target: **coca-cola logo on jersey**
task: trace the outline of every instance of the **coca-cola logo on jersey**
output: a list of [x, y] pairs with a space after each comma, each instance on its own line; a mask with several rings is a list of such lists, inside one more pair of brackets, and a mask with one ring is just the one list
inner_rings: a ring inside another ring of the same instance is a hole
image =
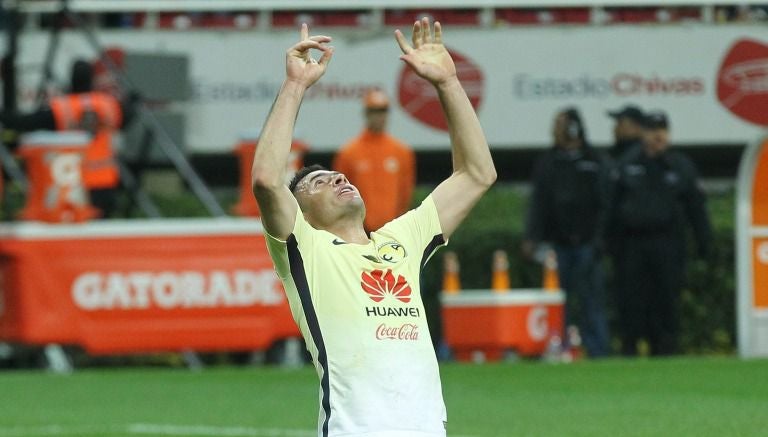
[[400, 340], [413, 341], [418, 340], [419, 334], [418, 325], [410, 323], [406, 323], [399, 325], [389, 326], [383, 323], [376, 328], [376, 340]]
[[751, 39], [741, 39], [732, 45], [724, 58], [718, 74], [717, 95], [722, 105], [735, 115], [749, 122], [763, 126], [768, 125], [768, 45]]
[[[448, 129], [435, 88], [427, 81], [420, 77], [408, 66], [404, 65], [400, 73], [398, 87], [399, 91], [398, 99], [402, 108], [415, 119], [431, 127], [445, 131]], [[449, 50], [457, 71], [457, 75], [465, 90], [474, 109], [477, 110], [482, 100], [484, 87], [484, 78], [481, 69], [469, 59], [453, 50]]]

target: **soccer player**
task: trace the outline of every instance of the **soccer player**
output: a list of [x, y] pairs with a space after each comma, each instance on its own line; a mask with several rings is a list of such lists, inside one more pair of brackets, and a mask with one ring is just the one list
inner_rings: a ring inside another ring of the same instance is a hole
[[[442, 42], [442, 26], [425, 18], [413, 24], [412, 46], [399, 30], [394, 33], [405, 63], [434, 86], [448, 122], [453, 154], [453, 172], [417, 207], [367, 235], [363, 226], [365, 207], [357, 189], [340, 173], [312, 166], [299, 171], [288, 187], [284, 185], [284, 175], [295, 121], [304, 92], [325, 73], [333, 53], [329, 36], [309, 36], [307, 25], [301, 25], [301, 40], [287, 51], [285, 79], [263, 128], [252, 171], [253, 190], [261, 209], [268, 249], [285, 288], [294, 317], [305, 339], [320, 380], [319, 436], [396, 437], [445, 436], [446, 413], [441, 391], [438, 365], [430, 340], [419, 289], [420, 270], [437, 248], [444, 244], [477, 201], [496, 179], [496, 173], [480, 123], [457, 77], [455, 65]], [[311, 50], [322, 52], [319, 60], [312, 59]]]

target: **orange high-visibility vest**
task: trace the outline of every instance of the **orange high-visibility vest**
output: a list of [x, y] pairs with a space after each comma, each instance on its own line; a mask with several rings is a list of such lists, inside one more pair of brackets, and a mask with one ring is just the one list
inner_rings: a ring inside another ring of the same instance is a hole
[[370, 231], [378, 230], [383, 225], [407, 211], [410, 204], [415, 182], [416, 165], [414, 152], [406, 145], [387, 133], [374, 133], [366, 129], [363, 133], [343, 147], [334, 158], [332, 169], [345, 174], [349, 181], [358, 188], [366, 207], [365, 228]]
[[84, 186], [89, 189], [95, 189], [114, 188], [119, 182], [119, 171], [112, 147], [112, 136], [114, 132], [122, 124], [122, 114], [119, 102], [116, 98], [100, 91], [54, 97], [50, 102], [57, 130], [82, 130], [91, 133], [93, 138], [86, 150], [82, 168], [82, 177]]

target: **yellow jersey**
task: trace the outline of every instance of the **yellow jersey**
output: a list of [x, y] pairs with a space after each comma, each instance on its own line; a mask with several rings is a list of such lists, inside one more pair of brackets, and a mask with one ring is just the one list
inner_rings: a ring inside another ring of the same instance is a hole
[[435, 205], [430, 195], [418, 207], [391, 221], [370, 235], [370, 242], [364, 245], [345, 242], [334, 234], [313, 228], [298, 209], [292, 234], [284, 242], [267, 235], [267, 246], [287, 295], [294, 319], [302, 332], [320, 380], [319, 436], [400, 437], [445, 436], [446, 411], [443, 399], [437, 360], [432, 345], [420, 293], [420, 271], [437, 248], [445, 244]]

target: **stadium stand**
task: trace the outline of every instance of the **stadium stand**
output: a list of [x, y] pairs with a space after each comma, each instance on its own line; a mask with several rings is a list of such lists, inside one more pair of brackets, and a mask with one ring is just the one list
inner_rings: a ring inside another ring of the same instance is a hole
[[[591, 0], [525, 2], [504, 0], [472, 2], [453, 0], [421, 2], [423, 6], [416, 8], [408, 1], [372, 1], [355, 3], [336, 1], [293, 1], [288, 4], [276, 0], [256, 2], [237, 0], [210, 2], [195, 0], [184, 1], [174, 0], [157, 1], [127, 0], [104, 2], [89, 0], [73, 0], [68, 2], [71, 10], [88, 15], [92, 23], [105, 27], [183, 29], [244, 29], [256, 27], [291, 27], [302, 21], [321, 26], [361, 28], [381, 26], [402, 26], [425, 14], [452, 26], [544, 25], [660, 24], [682, 22], [722, 23], [727, 22], [756, 22], [768, 20], [768, 4], [758, 1], [708, 0], [678, 1], [671, 7], [668, 2], [655, 0], [626, 1], [618, 0], [597, 1]], [[38, 17], [31, 19], [43, 27], [51, 22], [45, 16], [57, 12], [61, 1], [33, 0], [24, 2], [22, 9]]]

